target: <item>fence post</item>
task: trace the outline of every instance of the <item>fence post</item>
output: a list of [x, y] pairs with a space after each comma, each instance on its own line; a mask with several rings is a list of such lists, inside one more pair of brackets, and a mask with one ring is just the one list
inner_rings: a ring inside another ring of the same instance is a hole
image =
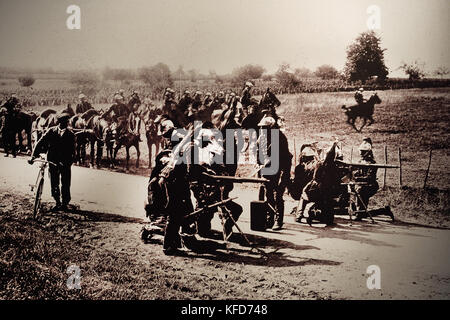
[[398, 150], [398, 154], [399, 168], [399, 185], [401, 189], [402, 186], [402, 168], [401, 153], [401, 149], [399, 146]]
[[424, 182], [423, 189], [427, 188], [426, 187], [426, 185], [428, 177], [431, 164], [432, 156], [432, 148], [430, 148], [429, 155], [429, 159], [427, 168], [425, 177]]
[[[383, 184], [382, 189], [385, 189], [386, 183], [387, 168], [385, 168], [384, 171], [383, 180]], [[385, 144], [384, 149], [384, 161], [387, 166], [387, 147]]]

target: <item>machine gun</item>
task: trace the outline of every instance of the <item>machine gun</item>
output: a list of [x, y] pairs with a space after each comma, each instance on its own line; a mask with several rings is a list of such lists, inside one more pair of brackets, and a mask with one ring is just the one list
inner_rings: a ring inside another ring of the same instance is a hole
[[233, 200], [237, 199], [237, 197], [232, 197], [234, 198], [228, 198], [226, 199], [203, 207], [188, 214], [189, 215], [184, 216], [184, 219], [188, 221], [190, 223], [194, 222], [198, 217], [199, 215], [205, 211], [224, 205], [229, 202]]

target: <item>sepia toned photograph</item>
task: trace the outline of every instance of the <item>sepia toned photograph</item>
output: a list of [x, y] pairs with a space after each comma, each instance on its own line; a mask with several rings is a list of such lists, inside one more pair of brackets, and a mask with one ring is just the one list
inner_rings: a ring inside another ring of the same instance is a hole
[[446, 0], [282, 0], [0, 0], [0, 300], [118, 300], [175, 301], [169, 312], [174, 317], [232, 318], [238, 316], [276, 319], [274, 302], [325, 300], [450, 300], [450, 64], [449, 23], [450, 2]]

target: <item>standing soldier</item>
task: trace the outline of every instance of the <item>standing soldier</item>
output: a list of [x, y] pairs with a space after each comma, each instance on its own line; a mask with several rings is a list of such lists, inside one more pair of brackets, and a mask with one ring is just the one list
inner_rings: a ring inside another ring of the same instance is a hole
[[[68, 124], [70, 116], [68, 113], [62, 113], [58, 115], [58, 126], [51, 127], [41, 138], [37, 143], [32, 154], [31, 159], [28, 161], [31, 165], [42, 149], [48, 150], [47, 155], [47, 160], [55, 163], [49, 165], [49, 170], [51, 186], [51, 193], [56, 202], [56, 204], [53, 210], [68, 210], [67, 206], [71, 199], [70, 189], [71, 181], [71, 166], [75, 158], [75, 134], [68, 128]], [[62, 196], [62, 204], [61, 201], [60, 196]]]
[[[273, 161], [278, 159], [278, 171], [274, 174], [269, 175], [259, 174], [262, 177], [270, 181], [263, 187], [261, 187], [259, 196], [260, 200], [264, 200], [264, 194], [267, 202], [270, 206], [269, 211], [270, 212], [267, 223], [267, 227], [272, 228], [276, 221], [276, 226], [272, 229], [279, 230], [282, 228], [284, 219], [284, 203], [283, 196], [286, 189], [290, 182], [290, 173], [292, 161], [292, 155], [289, 150], [287, 138], [278, 127], [274, 118], [270, 117], [264, 117], [258, 125], [263, 130], [260, 132], [259, 145], [259, 149], [266, 153], [270, 160], [270, 162], [265, 159], [259, 159], [262, 168], [274, 165]], [[271, 142], [272, 140], [271, 133], [272, 128], [278, 130], [279, 140], [277, 141], [279, 154], [275, 158], [271, 152], [272, 148]]]
[[92, 105], [87, 101], [87, 97], [82, 93], [79, 96], [79, 100], [81, 101], [77, 104], [75, 112], [78, 114], [82, 114], [91, 109], [93, 109]]
[[355, 92], [354, 97], [358, 105], [361, 105], [365, 103], [366, 101], [363, 96], [364, 90], [362, 87], [357, 91]]

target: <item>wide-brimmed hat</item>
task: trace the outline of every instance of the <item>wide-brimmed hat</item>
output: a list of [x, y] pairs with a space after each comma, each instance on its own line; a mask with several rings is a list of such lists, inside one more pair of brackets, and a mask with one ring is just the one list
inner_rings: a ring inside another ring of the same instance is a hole
[[254, 84], [252, 82], [248, 81], [245, 83], [245, 86], [250, 87], [254, 87]]

